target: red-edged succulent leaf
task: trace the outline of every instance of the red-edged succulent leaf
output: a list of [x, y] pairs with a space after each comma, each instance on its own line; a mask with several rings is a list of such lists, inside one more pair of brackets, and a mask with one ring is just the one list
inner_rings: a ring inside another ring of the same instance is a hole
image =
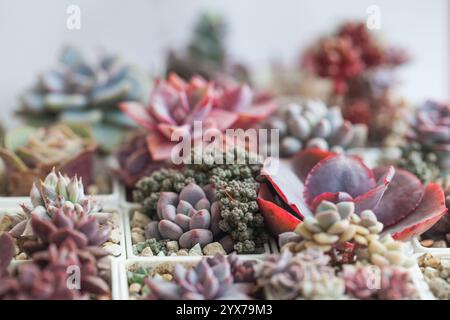
[[303, 192], [304, 186], [293, 170], [290, 162], [274, 158], [267, 158], [264, 163], [261, 174], [266, 177], [282, 200], [288, 205], [302, 218], [308, 216], [312, 216], [313, 214], [308, 207], [303, 197]]
[[402, 240], [407, 239], [416, 235], [420, 235], [429, 229], [442, 218], [442, 217], [447, 211], [445, 204], [445, 198], [443, 190], [439, 185], [434, 183], [426, 185], [422, 199], [417, 208], [404, 219], [394, 226], [388, 227], [383, 231], [391, 233], [395, 239]]
[[359, 213], [367, 209], [372, 209], [376, 207], [382, 198], [391, 182], [395, 177], [396, 172], [393, 166], [379, 170], [378, 172], [380, 176], [377, 182], [377, 186], [366, 193], [357, 197], [354, 201], [355, 205], [355, 212]]
[[244, 84], [240, 85], [234, 87], [230, 89], [226, 89], [223, 94], [223, 98], [222, 103], [224, 109], [231, 110], [238, 112], [245, 111], [252, 104], [253, 100], [253, 91], [248, 85]]
[[0, 237], [0, 279], [3, 274], [5, 274], [8, 267], [14, 256], [15, 251], [14, 248], [14, 241], [12, 237], [12, 236], [7, 233], [3, 233]]
[[265, 225], [272, 234], [277, 235], [289, 231], [293, 231], [298, 224], [301, 223], [301, 220], [297, 218], [289, 212], [276, 204], [272, 195], [266, 184], [262, 184], [259, 191], [257, 201], [262, 214], [264, 218]]
[[305, 182], [304, 197], [307, 203], [311, 204], [316, 197], [327, 192], [331, 193], [344, 192], [355, 198], [367, 192], [375, 187], [376, 183], [372, 171], [368, 168], [359, 160], [355, 158], [341, 155], [335, 155], [326, 158], [319, 162], [309, 173]]
[[[397, 168], [394, 176], [383, 196], [377, 205], [372, 208], [378, 219], [381, 222], [387, 227], [391, 226], [408, 216], [419, 204], [422, 198], [424, 190], [423, 186], [419, 179], [410, 172]], [[380, 177], [384, 176], [383, 172], [386, 172], [386, 168], [378, 168], [374, 170], [375, 177]]]
[[311, 170], [317, 163], [331, 155], [335, 155], [335, 153], [317, 148], [309, 148], [299, 152], [290, 158], [289, 160], [294, 171], [301, 180], [304, 181]]

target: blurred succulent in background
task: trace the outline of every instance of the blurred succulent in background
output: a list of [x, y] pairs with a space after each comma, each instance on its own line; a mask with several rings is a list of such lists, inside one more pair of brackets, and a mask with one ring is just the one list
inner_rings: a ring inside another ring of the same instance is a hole
[[222, 300], [226, 299], [241, 300], [248, 300], [253, 284], [249, 282], [236, 282], [234, 278], [231, 265], [229, 261], [225, 256], [217, 255], [216, 256], [202, 259], [194, 268], [187, 268], [182, 264], [176, 264], [173, 274], [173, 281], [168, 281], [157, 275], [152, 278], [148, 278], [144, 281], [150, 292], [147, 299], [154, 300]]
[[309, 300], [318, 299], [343, 299], [345, 296], [345, 290], [344, 281], [335, 275], [335, 270], [329, 266], [330, 258], [319, 250], [315, 249], [310, 249], [294, 255], [287, 250], [280, 255], [273, 255], [269, 257], [261, 264], [255, 266], [255, 276], [257, 280], [257, 286], [263, 293], [264, 298], [270, 300], [290, 300], [305, 299]]
[[118, 103], [125, 101], [145, 101], [150, 83], [148, 77], [136, 67], [126, 64], [119, 56], [105, 55], [93, 63], [87, 60], [79, 49], [68, 45], [62, 51], [57, 65], [39, 76], [36, 84], [21, 96], [21, 110], [19, 114], [25, 118], [31, 125], [47, 125], [52, 122], [60, 120], [66, 122], [91, 124], [96, 139], [100, 144], [103, 150], [109, 152], [121, 142], [123, 133], [128, 129], [133, 127], [133, 123], [118, 110]]
[[[306, 149], [288, 161], [276, 161], [272, 157], [267, 160], [261, 174], [266, 176], [273, 189], [263, 184], [259, 191], [258, 203], [265, 220], [266, 227], [275, 235], [289, 231], [294, 231], [300, 222], [313, 217], [315, 211], [323, 200], [338, 203], [344, 201], [350, 201], [354, 203], [356, 214], [360, 215], [366, 210], [371, 210], [378, 221], [384, 225], [384, 233], [390, 233], [396, 240], [403, 240], [423, 233], [432, 227], [446, 212], [444, 193], [441, 186], [433, 182], [424, 187], [416, 176], [402, 169], [392, 167], [380, 167], [373, 170], [369, 169], [359, 159], [316, 149]], [[339, 217], [334, 212], [330, 216]]]
[[[178, 241], [181, 248], [190, 249], [198, 243], [202, 247], [216, 240], [220, 240], [224, 235], [219, 227], [219, 223], [221, 219], [219, 203], [215, 202], [215, 191], [212, 185], [208, 185], [204, 189], [193, 183], [191, 183], [182, 189], [179, 194], [172, 192], [161, 192], [159, 198], [157, 205], [157, 212], [159, 220], [150, 222], [146, 229], [146, 238], [154, 238], [158, 240], [167, 239]], [[227, 249], [231, 251], [233, 247]]]
[[322, 79], [329, 79], [332, 84], [332, 91], [328, 93], [328, 99], [334, 104], [342, 105], [344, 118], [354, 123], [363, 123], [369, 127], [369, 139], [378, 145], [393, 134], [397, 134], [403, 129], [401, 124], [405, 114], [406, 103], [392, 96], [392, 88], [396, 83], [394, 76], [394, 69], [407, 62], [409, 58], [404, 50], [398, 48], [385, 46], [375, 38], [374, 34], [369, 31], [364, 22], [347, 22], [340, 26], [333, 35], [319, 39], [311, 48], [306, 51], [303, 57], [303, 67], [312, 74]]
[[162, 165], [161, 163], [152, 161], [151, 156], [148, 150], [146, 135], [138, 133], [126, 140], [126, 143], [122, 144], [116, 153], [116, 157], [118, 164], [116, 172], [122, 182], [129, 188], [134, 187], [139, 180], [153, 171], [159, 169]]
[[363, 124], [352, 125], [350, 122], [343, 119], [340, 109], [337, 107], [328, 108], [323, 102], [310, 100], [301, 105], [297, 104], [290, 104], [278, 111], [278, 114], [270, 117], [264, 126], [270, 129], [275, 129], [279, 131], [280, 140], [279, 145], [280, 157], [288, 157], [305, 148], [314, 147], [324, 150], [330, 150], [338, 152], [342, 152], [344, 149], [356, 147], [365, 147], [367, 136], [367, 127]]
[[121, 109], [147, 131], [147, 143], [150, 154], [153, 161], [165, 161], [170, 158], [172, 150], [179, 142], [172, 140], [174, 135], [179, 138], [183, 137], [191, 140], [204, 138], [202, 137], [194, 136], [194, 122], [198, 122], [201, 129], [215, 129], [222, 131], [232, 126], [238, 118], [236, 112], [214, 107], [215, 92], [213, 83], [209, 82], [198, 76], [193, 76], [188, 83], [173, 73], [168, 76], [167, 80], [156, 79], [155, 87], [151, 94], [150, 100], [147, 106], [134, 102], [121, 104]]
[[172, 50], [168, 53], [166, 70], [167, 74], [174, 72], [178, 74], [184, 79], [188, 79], [197, 74], [207, 79], [213, 80], [219, 74], [227, 74], [241, 80], [248, 81], [249, 77], [248, 72], [244, 66], [234, 64], [231, 62], [226, 49], [225, 39], [227, 31], [226, 21], [221, 15], [212, 13], [206, 13], [201, 15], [197, 21], [191, 37], [190, 41], [185, 49], [181, 54]]
[[[328, 201], [323, 201], [317, 206], [314, 217], [307, 217], [296, 228], [294, 232], [287, 232], [279, 235], [280, 247], [284, 250], [296, 252], [311, 248], [316, 248], [331, 255], [333, 263], [353, 263], [357, 261], [367, 261], [378, 266], [392, 265], [406, 267], [412, 266], [415, 262], [407, 256], [403, 243], [395, 240], [389, 235], [380, 236], [383, 229], [383, 224], [377, 221], [376, 215], [369, 209], [363, 210], [359, 215], [355, 214], [355, 204], [350, 201], [345, 201], [335, 204]], [[342, 258], [337, 256], [342, 254]]]
[[[207, 151], [199, 152], [193, 149], [192, 156], [199, 160], [197, 164], [187, 164], [181, 170], [167, 169], [162, 169], [155, 172], [139, 181], [134, 192], [134, 200], [142, 205], [144, 212], [154, 219], [158, 219], [157, 213], [158, 203], [161, 192], [171, 192], [180, 193], [182, 189], [190, 183], [194, 183], [203, 188], [208, 185], [213, 185], [215, 192], [215, 201], [219, 204], [221, 220], [219, 222], [219, 228], [231, 237], [235, 250], [239, 253], [253, 253], [263, 251], [263, 247], [266, 242], [267, 236], [264, 225], [264, 221], [256, 201], [259, 184], [258, 179], [261, 167], [261, 161], [257, 156], [241, 148], [236, 148], [225, 151], [221, 151], [218, 156], [215, 152]], [[231, 163], [227, 159], [241, 159], [246, 161], [239, 164], [236, 160]], [[223, 243], [224, 248], [228, 248], [230, 244]]]
[[[98, 259], [101, 255], [94, 256], [90, 253], [78, 251], [77, 247], [72, 239], [67, 240], [58, 248], [54, 245], [50, 245], [47, 250], [35, 255], [32, 261], [20, 264], [8, 272], [6, 270], [11, 261], [14, 250], [14, 242], [9, 234], [5, 233], [0, 238], [0, 246], [2, 254], [0, 258], [0, 278], [1, 282], [0, 291], [0, 300], [69, 300], [95, 298], [110, 298], [110, 286], [107, 282], [109, 270]], [[68, 287], [70, 273], [69, 268], [79, 267], [80, 271], [80, 286]]]
[[343, 276], [345, 280], [345, 284], [346, 292], [350, 297], [362, 300], [376, 299], [381, 300], [405, 300], [417, 298], [417, 291], [412, 281], [410, 274], [407, 270], [389, 266], [385, 266], [380, 269], [372, 266], [350, 265], [344, 265]]
[[94, 161], [97, 145], [94, 141], [90, 131], [87, 127], [80, 125], [73, 125], [60, 124], [52, 126], [35, 129], [30, 127], [21, 127], [7, 133], [5, 141], [5, 147], [0, 148], [0, 156], [4, 161], [6, 168], [6, 174], [8, 181], [7, 189], [8, 196], [22, 196], [27, 195], [33, 184], [38, 182], [46, 177], [49, 172], [54, 168], [64, 173], [72, 176], [77, 175], [83, 178], [83, 181], [87, 184], [91, 183], [93, 179], [93, 169]]
[[[245, 129], [255, 126], [275, 111], [278, 106], [274, 99], [268, 94], [255, 91], [248, 85], [244, 83], [237, 83], [229, 79], [224, 78], [216, 83], [209, 82], [197, 75], [193, 76], [187, 83], [177, 75], [171, 72], [166, 80], [156, 80], [156, 84], [147, 107], [137, 103], [122, 103], [120, 108], [147, 131], [147, 137], [140, 135], [135, 136], [122, 146], [117, 154], [118, 161], [120, 165], [118, 172], [123, 181], [130, 186], [145, 175], [162, 166], [175, 166], [169, 161], [180, 139], [197, 142], [207, 138], [209, 132], [222, 133], [229, 128], [241, 128]], [[144, 154], [146, 146], [150, 155]], [[200, 133], [198, 129], [203, 129]]]
[[418, 108], [411, 125], [411, 130], [408, 136], [410, 140], [418, 143], [420, 147], [425, 159], [434, 155], [437, 159], [437, 164], [443, 174], [450, 173], [450, 105], [442, 103], [438, 103], [433, 101], [428, 101]]

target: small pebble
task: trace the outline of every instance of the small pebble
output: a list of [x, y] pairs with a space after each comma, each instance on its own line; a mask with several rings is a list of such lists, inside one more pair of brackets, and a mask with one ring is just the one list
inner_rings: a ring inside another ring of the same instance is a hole
[[135, 211], [132, 218], [130, 223], [132, 228], [137, 227], [143, 229], [144, 229], [147, 224], [151, 222], [151, 219], [146, 215], [138, 211]]
[[27, 260], [28, 258], [28, 256], [23, 252], [19, 254], [14, 258], [17, 260]]
[[142, 250], [141, 255], [141, 256], [148, 257], [154, 256], [153, 252], [150, 247], [146, 247]]
[[117, 244], [112, 244], [112, 243], [109, 245], [105, 245], [103, 248], [107, 251], [113, 256], [115, 257], [119, 257], [121, 255], [122, 251], [121, 246]]
[[145, 236], [141, 234], [134, 232], [132, 232], [131, 235], [132, 243], [135, 244], [142, 242], [146, 241], [145, 240]]
[[178, 241], [168, 241], [166, 245], [166, 249], [169, 251], [176, 252], [179, 250], [179, 246]]
[[189, 250], [189, 255], [192, 256], [203, 256], [202, 250], [200, 244], [197, 244]]
[[110, 238], [109, 240], [113, 243], [117, 244], [120, 243], [121, 237], [121, 233], [119, 229], [113, 229], [110, 234]]
[[434, 242], [434, 240], [430, 239], [425, 239], [427, 240], [423, 240], [422, 239], [421, 244], [423, 247], [427, 247], [428, 248], [433, 246]]
[[129, 292], [133, 294], [136, 294], [140, 292], [142, 286], [138, 283], [134, 283], [129, 286]]
[[207, 245], [203, 248], [203, 253], [204, 255], [213, 256], [217, 253], [224, 255], [226, 255], [226, 252], [223, 247], [219, 242], [214, 242]]
[[433, 248], [447, 248], [447, 244], [446, 241], [442, 240], [438, 240], [440, 241], [435, 241], [433, 245], [432, 244]]
[[177, 256], [188, 256], [189, 254], [189, 253], [186, 249], [182, 249], [177, 252]]

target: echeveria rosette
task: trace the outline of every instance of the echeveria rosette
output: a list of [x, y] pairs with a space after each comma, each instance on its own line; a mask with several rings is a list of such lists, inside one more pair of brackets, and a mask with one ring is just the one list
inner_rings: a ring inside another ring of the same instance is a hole
[[202, 129], [215, 129], [222, 131], [232, 126], [239, 117], [235, 112], [226, 110], [221, 107], [214, 107], [215, 93], [214, 84], [198, 76], [193, 76], [188, 83], [175, 74], [170, 74], [166, 80], [157, 79], [147, 106], [136, 102], [120, 104], [122, 110], [147, 131], [147, 145], [153, 161], [164, 161], [170, 158], [173, 147], [180, 142], [171, 140], [173, 133], [179, 138], [187, 135], [192, 139], [202, 139], [193, 135], [194, 121], [201, 121]]
[[289, 161], [279, 161], [270, 157], [266, 162], [263, 171], [271, 185], [272, 189], [265, 185], [261, 187], [258, 202], [265, 219], [266, 226], [276, 235], [288, 231], [293, 231], [302, 218], [313, 215], [316, 207], [324, 200], [336, 203], [343, 201], [354, 201], [356, 215], [367, 209], [374, 211], [378, 221], [384, 224], [384, 233], [390, 233], [396, 239], [401, 240], [423, 233], [429, 229], [447, 212], [443, 189], [437, 184], [433, 183], [423, 186], [419, 179], [412, 174], [404, 170], [392, 167], [383, 167], [372, 170], [367, 167], [357, 158], [336, 154], [316, 149], [307, 149]]
[[140, 69], [127, 63], [118, 56], [107, 54], [102, 56], [96, 61], [89, 61], [78, 48], [71, 46], [65, 46], [62, 51], [57, 64], [52, 68], [40, 74], [34, 86], [20, 96], [21, 110], [19, 114], [25, 118], [31, 125], [47, 125], [52, 122], [57, 121], [76, 123], [88, 123], [92, 125], [95, 137], [100, 143], [103, 150], [110, 152], [120, 143], [125, 130], [135, 126], [118, 108], [118, 103], [125, 101], [145, 101], [150, 82], [146, 74]]
[[194, 267], [189, 269], [181, 264], [176, 264], [173, 274], [173, 281], [169, 281], [164, 280], [159, 276], [152, 278], [147, 278], [145, 282], [150, 291], [146, 299], [153, 300], [245, 300], [250, 299], [248, 295], [252, 287], [252, 282], [244, 282], [234, 279], [235, 271], [233, 268], [233, 263], [229, 258], [217, 254], [216, 256], [203, 259]]
[[214, 108], [217, 108], [229, 111], [238, 115], [238, 118], [236, 122], [233, 126], [235, 128], [245, 128], [253, 127], [258, 123], [265, 119], [273, 113], [278, 108], [278, 104], [268, 92], [258, 91], [255, 90], [245, 83], [238, 83], [227, 78], [223, 77], [217, 81], [214, 104]]
[[146, 238], [154, 238], [158, 240], [167, 239], [178, 241], [181, 248], [190, 249], [198, 244], [202, 247], [214, 241], [214, 239], [219, 240], [228, 252], [232, 251], [233, 247], [233, 241], [224, 235], [219, 226], [219, 221], [221, 220], [220, 205], [215, 199], [215, 191], [211, 184], [202, 188], [192, 182], [182, 189], [179, 194], [172, 192], [162, 192], [160, 194], [157, 206], [157, 215], [160, 220], [151, 222], [146, 226]]
[[90, 129], [84, 125], [70, 124], [57, 124], [49, 127], [34, 128], [26, 126], [9, 131], [5, 138], [5, 147], [0, 148], [0, 156], [4, 162], [7, 169], [6, 174], [8, 181], [7, 192], [9, 196], [23, 196], [28, 193], [33, 183], [37, 183], [55, 169], [71, 176], [79, 175], [87, 185], [93, 181], [93, 171], [94, 159], [98, 146]]
[[[104, 271], [98, 262], [99, 255], [94, 256], [90, 252], [80, 251], [71, 238], [67, 240], [58, 248], [55, 244], [50, 245], [47, 249], [33, 256], [33, 260], [19, 265], [10, 269], [11, 273], [7, 272], [14, 254], [14, 243], [12, 238], [9, 234], [5, 233], [0, 236], [0, 300], [70, 300], [87, 299], [91, 295], [110, 295], [110, 285], [104, 281], [102, 273]], [[73, 289], [67, 286], [69, 274], [67, 267], [79, 266], [80, 270], [80, 289]]]
[[433, 101], [428, 101], [418, 109], [411, 126], [411, 130], [409, 137], [411, 140], [416, 141], [421, 145], [424, 153], [434, 153], [438, 157], [440, 169], [445, 173], [450, 173], [450, 105]]

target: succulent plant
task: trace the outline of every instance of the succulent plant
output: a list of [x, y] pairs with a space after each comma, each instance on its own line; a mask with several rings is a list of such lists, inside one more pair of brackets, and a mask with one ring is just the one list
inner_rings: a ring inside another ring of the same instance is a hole
[[[89, 220], [88, 216], [94, 216], [100, 223], [104, 223], [111, 215], [111, 213], [102, 212], [101, 206], [90, 196], [86, 196], [81, 178], [74, 177], [71, 179], [53, 170], [39, 185], [34, 184], [30, 193], [31, 206], [22, 205], [23, 213], [17, 218], [22, 219], [10, 230], [10, 234], [17, 238], [35, 238], [35, 234], [32, 226], [32, 217], [41, 218], [43, 221], [51, 219], [57, 213], [67, 213], [73, 219], [77, 218]], [[79, 217], [86, 216], [84, 219]]]
[[190, 43], [188, 44], [187, 51], [183, 57], [179, 57], [174, 51], [169, 52], [167, 64], [167, 73], [175, 72], [185, 79], [189, 78], [197, 74], [210, 79], [215, 77], [215, 73], [222, 71], [225, 67], [226, 53], [224, 41], [226, 30], [226, 25], [222, 16], [215, 14], [209, 14], [207, 13], [200, 16], [195, 27]]
[[362, 124], [353, 125], [348, 121], [344, 120], [339, 107], [334, 107], [328, 108], [322, 101], [317, 101], [309, 100], [300, 105], [292, 103], [280, 110], [277, 115], [270, 117], [265, 126], [271, 129], [279, 130], [280, 141], [276, 143], [279, 143], [280, 157], [288, 157], [305, 148], [312, 147], [316, 147], [325, 150], [333, 150], [341, 153], [345, 149], [355, 147], [362, 147], [365, 145], [367, 136], [367, 127]]
[[388, 137], [400, 131], [399, 124], [403, 120], [406, 106], [402, 100], [394, 99], [391, 94], [391, 89], [396, 82], [394, 75], [394, 69], [408, 61], [408, 57], [404, 50], [398, 48], [382, 45], [369, 30], [364, 22], [347, 22], [339, 27], [335, 33], [329, 36], [319, 39], [311, 48], [307, 50], [303, 58], [303, 66], [313, 75], [322, 79], [327, 79], [331, 83], [332, 91], [328, 93], [328, 99], [334, 103], [342, 105], [344, 118], [354, 123], [365, 123], [369, 128], [369, 139], [376, 143], [381, 143]]
[[288, 161], [278, 161], [272, 158], [267, 159], [262, 171], [274, 189], [273, 193], [266, 184], [260, 188], [258, 200], [259, 206], [263, 214], [266, 226], [276, 235], [288, 231], [293, 231], [301, 220], [312, 216], [318, 205], [324, 200], [336, 203], [343, 201], [350, 201], [354, 202], [356, 214], [360, 215], [364, 210], [372, 210], [378, 221], [384, 225], [384, 233], [390, 233], [396, 240], [402, 240], [423, 233], [432, 227], [446, 212], [444, 192], [439, 184], [433, 183], [424, 186], [416, 176], [404, 170], [392, 167], [382, 167], [372, 170], [368, 168], [358, 158], [340, 155], [314, 148], [303, 151]]
[[36, 253], [46, 249], [49, 245], [53, 244], [58, 247], [68, 239], [71, 239], [78, 249], [82, 250], [91, 251], [95, 253], [99, 252], [98, 247], [104, 243], [109, 239], [111, 229], [107, 226], [101, 228], [99, 225], [95, 216], [88, 216], [86, 213], [77, 211], [71, 204], [67, 204], [62, 208], [58, 208], [52, 215], [51, 220], [34, 215], [31, 219], [31, 225], [37, 240], [30, 240], [24, 243], [24, 251], [30, 256]]
[[157, 212], [159, 221], [153, 221], [148, 224], [146, 228], [146, 238], [165, 239], [169, 239], [178, 241], [181, 248], [190, 249], [196, 244], [200, 244], [202, 247], [214, 241], [214, 239], [223, 235], [219, 227], [220, 215], [220, 206], [215, 200], [215, 189], [210, 185], [202, 188], [195, 184], [191, 183], [184, 187], [179, 194], [172, 192], [161, 192], [157, 206]]
[[251, 291], [252, 283], [236, 283], [232, 272], [232, 268], [227, 258], [223, 256], [217, 255], [214, 257], [206, 258], [201, 260], [196, 266], [190, 269], [181, 264], [176, 264], [173, 274], [173, 281], [166, 281], [157, 275], [153, 278], [148, 278], [144, 281], [150, 291], [147, 298], [153, 300], [200, 300], [249, 299], [248, 293]]
[[121, 145], [116, 154], [116, 158], [118, 163], [118, 167], [116, 171], [121, 181], [129, 188], [134, 187], [139, 180], [154, 171], [160, 168], [163, 164], [158, 162], [152, 162], [151, 157], [148, 151], [147, 143], [145, 134], [141, 134], [139, 133], [127, 139], [125, 143]]
[[[188, 183], [195, 183], [202, 187], [211, 184], [215, 186], [216, 201], [220, 204], [220, 214], [222, 219], [219, 223], [220, 229], [231, 236], [234, 244], [234, 249], [239, 253], [253, 253], [262, 251], [267, 237], [262, 216], [256, 201], [259, 184], [257, 180], [261, 166], [258, 158], [247, 151], [239, 148], [221, 152], [218, 157], [223, 157], [222, 162], [217, 162], [214, 154], [207, 151], [199, 153], [195, 149], [192, 153], [193, 157], [202, 157], [198, 163], [185, 165], [181, 170], [163, 169], [154, 172], [148, 177], [142, 179], [137, 185], [137, 189], [134, 193], [135, 202], [141, 203], [146, 213], [152, 217], [155, 217], [160, 192], [174, 192], [179, 193]], [[245, 163], [226, 164], [225, 159], [245, 159]]]
[[423, 183], [427, 183], [431, 182], [436, 181], [440, 174], [437, 156], [433, 153], [424, 154], [421, 147], [419, 143], [415, 142], [412, 142], [401, 148], [401, 158], [397, 160], [395, 164], [400, 167], [415, 174]]
[[[59, 248], [53, 244], [46, 250], [34, 255], [32, 261], [19, 265], [8, 275], [7, 269], [12, 259], [14, 252], [14, 243], [12, 238], [9, 234], [5, 233], [0, 236], [0, 246], [2, 254], [0, 257], [0, 278], [1, 282], [0, 289], [0, 300], [65, 300], [84, 299], [89, 298], [89, 295], [110, 295], [110, 287], [103, 278], [105, 271], [97, 259], [105, 255], [98, 252], [94, 255], [86, 251], [80, 251], [75, 243], [72, 239], [68, 239], [61, 244]], [[76, 266], [80, 268], [80, 286], [72, 288], [68, 286], [70, 273], [68, 268]]]
[[95, 137], [105, 151], [110, 151], [119, 144], [124, 130], [134, 125], [117, 108], [118, 103], [124, 101], [144, 101], [149, 87], [149, 81], [144, 73], [136, 67], [126, 64], [119, 56], [105, 55], [96, 62], [92, 63], [86, 59], [78, 48], [68, 46], [63, 49], [56, 67], [43, 73], [39, 77], [35, 86], [28, 90], [21, 96], [22, 110], [20, 114], [33, 124], [38, 119], [44, 120], [46, 124], [50, 121], [60, 120], [68, 122], [89, 123], [93, 125]]
[[[345, 201], [335, 204], [328, 201], [323, 201], [317, 206], [314, 217], [305, 217], [304, 221], [297, 226], [294, 232], [287, 232], [279, 235], [280, 247], [285, 250], [296, 252], [311, 248], [316, 248], [325, 252], [329, 252], [334, 259], [338, 252], [342, 252], [343, 257], [342, 262], [347, 263], [352, 263], [356, 260], [366, 260], [375, 265], [380, 266], [391, 265], [409, 267], [415, 263], [405, 253], [403, 242], [393, 240], [390, 235], [379, 236], [383, 229], [383, 224], [379, 222], [372, 210], [367, 209], [362, 211], [359, 215], [355, 214], [355, 204], [350, 201]], [[348, 255], [352, 246], [354, 251], [353, 257]]]
[[6, 135], [5, 147], [0, 149], [0, 155], [4, 162], [7, 168], [6, 173], [8, 180], [8, 195], [13, 196], [22, 196], [28, 193], [33, 183], [37, 182], [42, 179], [54, 168], [69, 175], [73, 175], [77, 174], [84, 179], [85, 183], [91, 183], [93, 176], [93, 166], [94, 158], [97, 147], [88, 128], [81, 125], [73, 125], [59, 124], [54, 126], [35, 129], [28, 127], [22, 127], [9, 132]]
[[198, 18], [190, 40], [183, 52], [179, 53], [172, 50], [167, 54], [167, 62], [166, 73], [169, 74], [173, 72], [179, 74], [183, 79], [188, 79], [197, 74], [207, 79], [213, 80], [217, 75], [227, 74], [244, 81], [248, 81], [250, 77], [246, 68], [242, 65], [230, 61], [225, 45], [225, 40], [227, 29], [226, 22], [222, 15], [213, 13], [204, 13]]
[[188, 135], [190, 139], [194, 139], [202, 138], [193, 136], [194, 121], [199, 121], [203, 129], [210, 128], [215, 128], [222, 131], [228, 128], [234, 124], [238, 118], [237, 114], [230, 111], [219, 108], [213, 108], [214, 100], [214, 86], [212, 82], [209, 82], [198, 76], [194, 76], [187, 83], [175, 74], [170, 74], [166, 80], [157, 79], [148, 104], [147, 106], [135, 102], [129, 103], [123, 103], [119, 106], [127, 114], [138, 124], [147, 130], [147, 142], [149, 151], [153, 161], [163, 161], [170, 158], [173, 147], [178, 143], [171, 140], [173, 134], [184, 136]]
[[344, 281], [335, 275], [334, 269], [329, 266], [330, 258], [317, 249], [309, 249], [295, 255], [288, 251], [283, 252], [281, 255], [271, 255], [261, 264], [255, 266], [255, 273], [258, 288], [262, 290], [264, 298], [270, 300], [322, 299], [340, 299], [344, 297]]
[[410, 139], [419, 143], [425, 156], [431, 153], [437, 157], [439, 168], [445, 173], [450, 173], [450, 137], [448, 133], [450, 129], [450, 105], [433, 101], [427, 101], [418, 109], [411, 126], [411, 131], [409, 135]]
[[413, 299], [417, 298], [417, 290], [413, 284], [409, 272], [395, 267], [385, 266], [380, 269], [374, 270], [372, 266], [365, 266], [345, 265], [344, 268], [343, 275], [345, 282], [346, 293], [351, 297], [362, 300], [374, 299], [383, 300], [398, 300]]

